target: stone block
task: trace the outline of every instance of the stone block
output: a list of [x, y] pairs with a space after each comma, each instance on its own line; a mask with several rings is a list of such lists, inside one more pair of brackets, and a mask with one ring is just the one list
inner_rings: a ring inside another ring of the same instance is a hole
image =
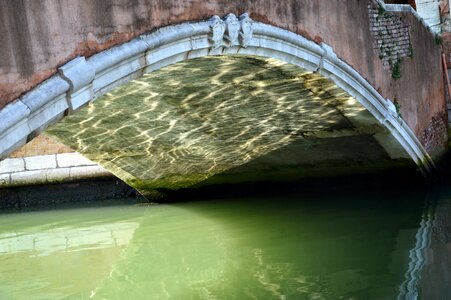
[[199, 36], [195, 37], [192, 37], [191, 40], [191, 44], [192, 50], [196, 50], [208, 48], [210, 47], [209, 41], [207, 36]]
[[66, 81], [59, 76], [55, 75], [31, 91], [24, 95], [20, 100], [29, 108], [31, 113], [35, 112], [45, 106], [50, 102], [52, 102], [57, 98], [65, 95], [65, 94], [69, 89], [70, 87], [67, 81]]
[[146, 54], [146, 59], [147, 65], [149, 65], [163, 60], [178, 54], [188, 52], [192, 50], [191, 40], [189, 38], [182, 41], [177, 41], [177, 42], [150, 50]]
[[31, 131], [35, 130], [42, 127], [43, 125], [47, 124], [57, 116], [63, 113], [68, 107], [67, 101], [64, 94], [56, 98], [51, 100], [41, 107], [32, 113], [29, 117], [28, 124]]
[[88, 85], [73, 93], [68, 95], [68, 102], [70, 110], [72, 111], [76, 110], [93, 99], [94, 94], [93, 96], [92, 86], [93, 85], [89, 84]]
[[61, 168], [70, 167], [83, 166], [98, 165], [85, 157], [78, 153], [65, 153], [63, 154], [58, 154], [56, 155], [57, 163], [58, 167]]
[[57, 167], [56, 159], [56, 155], [43, 155], [45, 156], [40, 156], [28, 157], [24, 158], [26, 170], [42, 170], [46, 169], [55, 168]]
[[187, 58], [189, 59], [193, 59], [195, 58], [208, 56], [209, 50], [209, 48], [202, 48], [204, 49], [193, 50], [187, 53]]
[[25, 142], [31, 131], [28, 125], [27, 119], [22, 119], [24, 120], [20, 121], [0, 135], [0, 158], [6, 153], [10, 152], [14, 150], [14, 146], [19, 146], [26, 143]]
[[49, 169], [45, 170], [46, 182], [49, 183], [64, 182], [69, 180], [70, 178], [70, 168], [57, 168], [55, 169]]
[[144, 53], [139, 54], [127, 60], [112, 66], [101, 73], [97, 75], [92, 84], [94, 93], [105, 88], [124, 77], [126, 77], [142, 69], [146, 64]]
[[70, 179], [73, 180], [77, 180], [95, 178], [108, 177], [112, 177], [113, 175], [100, 166], [96, 165], [97, 166], [88, 166], [74, 167], [70, 168]]
[[182, 53], [175, 55], [159, 61], [147, 66], [144, 71], [145, 73], [149, 73], [162, 68], [169, 65], [174, 64], [178, 62], [183, 61], [186, 59], [186, 53]]
[[2, 161], [0, 161], [0, 174], [4, 173], [8, 173], [24, 171], [25, 169], [25, 164], [23, 159], [21, 158], [14, 158], [10, 159], [6, 159]]
[[20, 101], [16, 101], [7, 105], [2, 109], [0, 111], [0, 132], [4, 132], [18, 123], [27, 117], [31, 113], [27, 106]]
[[10, 174], [8, 173], [4, 174], [0, 174], [0, 187], [5, 187], [9, 185], [10, 183]]
[[46, 182], [46, 171], [44, 170], [35, 170], [33, 171], [28, 171], [13, 173], [11, 175], [11, 179], [10, 184], [13, 186], [24, 185], [28, 185], [41, 184]]
[[62, 78], [66, 80], [70, 85], [70, 92], [75, 92], [82, 88], [91, 83], [95, 76], [95, 70], [89, 65], [87, 63], [84, 57], [77, 57], [64, 65], [58, 69], [60, 73]]
[[99, 90], [94, 91], [94, 96], [91, 101], [95, 101], [99, 97], [112, 90], [135, 79], [137, 79], [144, 75], [144, 69], [138, 69], [137, 71], [119, 79], [108, 85]]
[[127, 61], [132, 58], [137, 56], [141, 56], [149, 47], [148, 43], [142, 39], [137, 39], [121, 45], [99, 53], [87, 59], [87, 63], [95, 70], [96, 76], [98, 78], [100, 74], [104, 73], [107, 70], [114, 67], [116, 65], [120, 65], [123, 61]]

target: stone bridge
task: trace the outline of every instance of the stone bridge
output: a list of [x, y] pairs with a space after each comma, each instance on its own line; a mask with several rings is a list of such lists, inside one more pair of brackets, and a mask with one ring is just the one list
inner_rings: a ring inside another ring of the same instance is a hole
[[5, 157], [44, 131], [98, 163], [141, 191], [192, 186], [209, 180], [213, 183], [234, 181], [238, 174], [247, 173], [245, 181], [259, 174], [261, 180], [290, 174], [297, 178], [416, 168], [426, 175], [434, 172], [434, 162], [444, 153], [447, 140], [447, 121], [441, 52], [437, 37], [409, 5], [391, 5], [376, 1], [349, 0], [237, 1], [220, 0], [198, 1], [161, 0], [59, 1], [16, 1], [0, 0], [2, 26], [0, 52], [0, 157]]

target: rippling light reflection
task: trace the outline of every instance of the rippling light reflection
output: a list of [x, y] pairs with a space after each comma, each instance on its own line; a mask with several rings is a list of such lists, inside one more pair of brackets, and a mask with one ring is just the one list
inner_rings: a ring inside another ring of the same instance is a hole
[[[187, 61], [169, 66], [126, 84], [103, 96], [81, 111], [68, 117], [46, 132], [109, 170], [129, 184], [142, 191], [157, 189], [176, 189], [197, 184], [212, 176], [242, 165], [298, 141], [361, 135], [372, 135], [383, 130], [366, 110], [346, 93], [320, 75], [308, 72], [301, 68], [275, 60], [250, 57], [209, 57]], [[306, 158], [305, 164], [311, 164]]]

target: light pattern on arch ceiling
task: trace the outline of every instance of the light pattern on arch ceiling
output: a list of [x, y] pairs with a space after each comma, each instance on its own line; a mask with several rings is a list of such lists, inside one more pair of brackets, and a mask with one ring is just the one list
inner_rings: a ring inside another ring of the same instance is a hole
[[101, 165], [126, 182], [144, 193], [157, 189], [175, 189], [203, 184], [261, 180], [275, 180], [336, 175], [385, 169], [389, 166], [410, 164], [407, 160], [407, 155], [386, 131], [357, 101], [324, 77], [295, 66], [275, 60], [240, 56], [197, 58], [175, 64], [145, 75], [106, 94], [78, 112], [65, 118], [59, 123], [47, 130], [47, 134], [52, 136]]

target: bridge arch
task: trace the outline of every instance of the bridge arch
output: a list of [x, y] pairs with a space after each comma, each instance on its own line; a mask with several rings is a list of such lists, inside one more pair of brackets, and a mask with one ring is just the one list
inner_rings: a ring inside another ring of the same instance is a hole
[[324, 43], [317, 44], [295, 33], [267, 24], [251, 20], [246, 13], [237, 18], [233, 13], [223, 18], [215, 16], [206, 21], [179, 24], [162, 28], [152, 33], [143, 35], [129, 42], [101, 52], [87, 59], [79, 57], [60, 67], [58, 73], [19, 99], [0, 110], [0, 119], [4, 120], [0, 125], [0, 158], [16, 149], [65, 116], [79, 109], [100, 96], [125, 83], [171, 64], [185, 60], [212, 55], [251, 55], [277, 59], [303, 68], [312, 72], [317, 72], [329, 79], [363, 105], [394, 137], [418, 166], [423, 173], [427, 174], [433, 171], [433, 162], [410, 128], [399, 116], [396, 108], [390, 100], [384, 98], [354, 69], [336, 55], [331, 47]]

